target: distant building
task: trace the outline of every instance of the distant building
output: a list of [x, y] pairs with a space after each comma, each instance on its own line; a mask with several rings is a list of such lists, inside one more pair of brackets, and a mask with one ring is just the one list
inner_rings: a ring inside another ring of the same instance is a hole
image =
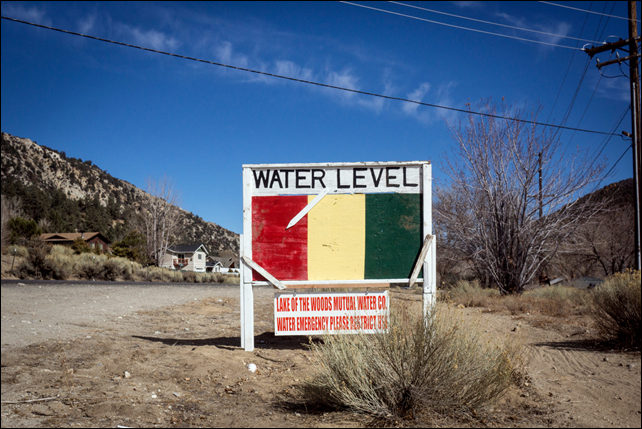
[[110, 244], [112, 242], [99, 232], [81, 232], [79, 233], [45, 233], [40, 236], [44, 241], [48, 243], [67, 246], [71, 247], [74, 240], [81, 238], [88, 244], [91, 249], [97, 249], [102, 253], [111, 253]]
[[239, 262], [235, 258], [229, 257], [220, 257], [208, 256], [206, 264], [206, 272], [215, 272], [227, 274], [239, 274]]
[[187, 245], [173, 245], [169, 247], [160, 265], [162, 267], [180, 270], [199, 272], [206, 272], [206, 260], [208, 253], [203, 244], [189, 244]]

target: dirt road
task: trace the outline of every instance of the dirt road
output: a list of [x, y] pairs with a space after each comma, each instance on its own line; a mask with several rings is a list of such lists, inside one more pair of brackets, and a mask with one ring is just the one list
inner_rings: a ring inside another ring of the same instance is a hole
[[2, 280], [2, 349], [29, 345], [53, 338], [65, 340], [85, 336], [108, 325], [112, 329], [119, 326], [123, 329], [138, 317], [136, 312], [164, 307], [174, 306], [213, 297], [228, 299], [238, 297], [239, 291], [238, 286], [213, 284], [201, 285], [192, 283], [188, 284], [141, 283], [135, 284], [102, 282], [98, 283], [73, 283], [8, 281]]
[[[240, 349], [238, 286], [198, 285], [10, 285], [2, 284], [2, 427], [81, 426], [85, 427], [144, 426], [351, 427], [367, 425], [369, 419], [349, 413], [307, 409], [297, 396], [296, 387], [310, 372], [310, 356], [303, 337], [274, 337], [273, 332], [273, 289], [259, 287], [255, 292], [256, 351], [250, 354]], [[524, 385], [513, 387], [495, 406], [465, 421], [434, 421], [435, 425], [575, 427], [640, 427], [640, 355], [596, 349], [584, 320], [550, 320], [532, 315], [513, 316], [460, 309], [468, 317], [477, 318], [490, 333], [520, 337], [530, 351], [529, 378]], [[419, 305], [418, 296], [406, 291], [392, 291], [393, 305]], [[247, 363], [257, 364], [257, 373], [248, 372]]]

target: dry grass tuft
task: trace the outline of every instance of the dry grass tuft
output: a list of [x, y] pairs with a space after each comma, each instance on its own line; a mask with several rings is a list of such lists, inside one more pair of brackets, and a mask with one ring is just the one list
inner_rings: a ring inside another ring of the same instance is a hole
[[629, 271], [625, 273], [618, 273], [606, 279], [606, 281], [591, 292], [591, 314], [600, 335], [603, 339], [614, 342], [623, 347], [640, 350], [642, 341], [640, 332], [641, 312], [641, 276], [640, 271]]
[[467, 307], [480, 307], [499, 312], [506, 311], [514, 315], [524, 313], [539, 313], [545, 315], [557, 317], [565, 317], [576, 314], [585, 314], [588, 310], [588, 303], [586, 291], [564, 286], [550, 286], [533, 289], [525, 292], [520, 295], [501, 295], [497, 289], [482, 289], [477, 282], [460, 281], [446, 293], [441, 298], [447, 302], [451, 302], [455, 304], [461, 304]]
[[327, 335], [322, 343], [312, 343], [314, 376], [303, 385], [302, 392], [309, 402], [347, 409], [381, 418], [407, 417], [423, 411], [455, 413], [477, 408], [498, 398], [515, 380], [523, 367], [521, 346], [483, 334], [482, 330], [445, 305], [439, 305], [433, 317], [425, 320], [406, 311], [392, 313], [389, 331], [375, 334]]

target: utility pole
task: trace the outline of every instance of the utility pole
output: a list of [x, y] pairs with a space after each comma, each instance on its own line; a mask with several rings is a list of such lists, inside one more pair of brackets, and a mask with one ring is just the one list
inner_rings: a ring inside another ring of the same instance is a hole
[[542, 156], [543, 154], [540, 150], [539, 155], [539, 218], [540, 220], [543, 216], [543, 204], [542, 185]]
[[642, 224], [641, 214], [642, 188], [642, 170], [641, 172], [642, 159], [640, 153], [642, 149], [642, 120], [640, 100], [640, 92], [639, 57], [637, 40], [639, 40], [638, 33], [636, 1], [629, 1], [628, 6], [629, 28], [629, 55], [633, 58], [629, 61], [631, 101], [632, 111], [631, 117], [633, 140], [633, 160], [635, 188], [636, 193], [635, 204], [635, 235], [635, 262], [637, 271], [642, 269], [641, 248], [641, 239], [640, 235]]
[[631, 119], [632, 135], [623, 131], [623, 134], [632, 136], [633, 160], [633, 172], [635, 188], [634, 208], [635, 212], [634, 255], [636, 270], [642, 270], [641, 245], [641, 239], [640, 235], [642, 222], [641, 215], [642, 185], [642, 159], [641, 155], [642, 147], [642, 121], [640, 99], [640, 86], [639, 59], [641, 55], [638, 51], [638, 44], [641, 39], [638, 33], [637, 20], [637, 10], [636, 1], [628, 0], [629, 39], [610, 43], [605, 43], [601, 46], [584, 49], [591, 58], [596, 54], [608, 51], [614, 52], [617, 48], [629, 54], [625, 57], [601, 63], [597, 58], [597, 69], [613, 64], [628, 61], [630, 73]]

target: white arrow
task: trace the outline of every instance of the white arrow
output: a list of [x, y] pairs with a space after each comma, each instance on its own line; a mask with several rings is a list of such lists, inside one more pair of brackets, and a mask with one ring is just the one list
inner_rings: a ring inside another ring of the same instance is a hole
[[304, 209], [303, 209], [291, 220], [286, 228], [286, 230], [293, 226], [301, 219], [317, 204], [328, 194], [328, 190], [325, 189], [315, 197], [312, 201], [308, 203]]

